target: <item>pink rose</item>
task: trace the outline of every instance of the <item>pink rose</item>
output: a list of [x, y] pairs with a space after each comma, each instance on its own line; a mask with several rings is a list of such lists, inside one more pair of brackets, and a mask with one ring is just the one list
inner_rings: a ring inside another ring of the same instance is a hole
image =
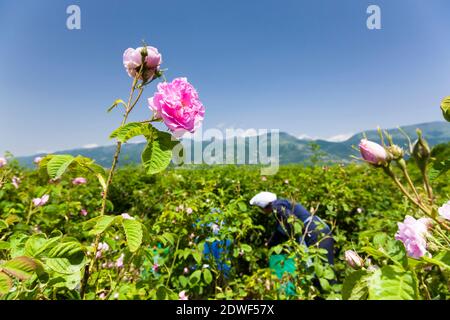
[[21, 181], [20, 178], [19, 178], [15, 176], [12, 179], [12, 183], [15, 188], [18, 189]]
[[118, 268], [122, 268], [123, 266], [124, 254], [120, 254], [122, 255], [117, 259], [116, 263], [116, 267]]
[[87, 210], [83, 209], [80, 211], [80, 214], [83, 216], [87, 216], [88, 213]]
[[438, 209], [438, 212], [441, 217], [447, 220], [450, 220], [450, 201], [449, 201], [446, 203]]
[[156, 119], [162, 119], [169, 129], [173, 132], [176, 137], [180, 137], [187, 132], [195, 132], [201, 125], [204, 118], [205, 108], [199, 99], [198, 94], [194, 87], [188, 82], [186, 78], [177, 78], [170, 82], [158, 83], [158, 91], [153, 97], [148, 99], [149, 107], [153, 112]]
[[45, 195], [40, 198], [34, 198], [32, 201], [35, 207], [40, 207], [44, 205], [48, 202], [49, 198], [49, 195]]
[[0, 168], [4, 167], [7, 163], [7, 162], [6, 158], [2, 157], [0, 157]]
[[188, 296], [187, 296], [185, 291], [184, 290], [180, 292], [179, 295], [179, 300], [188, 300]]
[[134, 218], [127, 213], [123, 213], [122, 215], [121, 213], [122, 218], [126, 220], [135, 220], [135, 218]]
[[38, 165], [40, 165], [38, 164], [42, 161], [42, 157], [35, 157], [33, 162]]
[[[152, 78], [162, 62], [162, 58], [160, 52], [159, 54], [158, 49], [147, 45], [146, 50], [147, 52], [144, 60], [145, 64], [143, 69], [143, 73], [140, 79], [146, 81]], [[142, 54], [143, 46], [135, 49], [129, 48], [124, 52], [123, 57], [123, 63], [126, 70], [130, 77], [135, 78], [140, 70], [142, 63]]]
[[406, 216], [406, 217], [403, 223], [398, 223], [398, 227], [399, 229], [395, 236], [395, 240], [400, 240], [404, 245], [408, 255], [413, 258], [417, 259], [421, 257], [426, 254], [427, 250], [426, 236], [428, 232], [428, 228], [430, 227], [429, 221], [430, 220], [426, 218], [422, 218], [418, 220], [410, 216]]
[[87, 182], [87, 180], [83, 177], [78, 177], [72, 180], [72, 184], [76, 185], [80, 185], [88, 183]]
[[362, 156], [364, 160], [372, 164], [377, 165], [383, 165], [387, 163], [388, 159], [388, 154], [383, 146], [380, 145], [376, 143], [369, 141], [366, 139], [362, 139], [359, 145], [359, 148]]

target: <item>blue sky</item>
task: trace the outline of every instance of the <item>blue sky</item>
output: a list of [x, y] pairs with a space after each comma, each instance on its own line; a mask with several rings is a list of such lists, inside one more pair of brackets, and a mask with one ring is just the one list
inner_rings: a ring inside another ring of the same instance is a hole
[[[186, 76], [198, 90], [206, 109], [204, 128], [257, 128], [279, 129], [297, 136], [304, 135], [326, 138], [374, 128], [378, 125], [385, 127], [440, 120], [439, 103], [443, 97], [450, 94], [450, 18], [450, 2], [446, 0], [371, 0], [312, 0], [308, 1], [294, 0], [203, 0], [127, 1], [0, 0], [0, 138], [0, 153], [8, 150], [19, 156], [44, 151], [54, 151], [94, 144], [109, 144], [108, 135], [120, 123], [120, 113], [107, 114], [106, 109], [116, 98], [126, 98], [131, 80], [123, 69], [122, 54], [126, 48], [140, 46], [142, 39], [160, 49], [169, 80], [179, 76]], [[368, 30], [366, 26], [367, 8], [371, 3], [381, 6], [382, 30]], [[67, 30], [66, 25], [66, 9], [71, 3], [81, 7], [81, 30]], [[151, 115], [143, 98], [133, 119], [144, 119]], [[156, 87], [150, 86], [144, 94], [145, 98], [153, 96]]]

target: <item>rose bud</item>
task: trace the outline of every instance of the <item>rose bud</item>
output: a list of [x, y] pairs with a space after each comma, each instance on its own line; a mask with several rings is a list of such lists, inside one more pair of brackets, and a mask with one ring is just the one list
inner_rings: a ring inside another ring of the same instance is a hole
[[369, 163], [377, 166], [380, 165], [384, 165], [388, 164], [389, 160], [389, 155], [384, 147], [374, 142], [372, 142], [366, 139], [362, 139], [359, 145], [360, 152], [364, 160]]
[[450, 122], [450, 96], [444, 99], [441, 105], [441, 109], [443, 113], [444, 118], [449, 122]]
[[387, 148], [389, 153], [392, 155], [393, 159], [393, 160], [397, 160], [402, 159], [404, 155], [404, 151], [400, 146], [396, 145], [392, 145]]
[[347, 250], [346, 252], [345, 250], [345, 259], [348, 265], [354, 269], [357, 269], [362, 267], [363, 265], [363, 260], [355, 251], [351, 250]]
[[421, 171], [425, 171], [427, 165], [430, 159], [431, 153], [430, 147], [422, 135], [422, 131], [418, 129], [417, 131], [418, 137], [418, 138], [413, 147], [413, 153], [412, 155]]

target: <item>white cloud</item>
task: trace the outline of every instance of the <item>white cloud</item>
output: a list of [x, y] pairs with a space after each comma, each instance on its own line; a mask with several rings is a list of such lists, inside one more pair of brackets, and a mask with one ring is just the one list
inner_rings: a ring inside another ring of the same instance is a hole
[[353, 136], [355, 134], [351, 133], [348, 133], [344, 134], [340, 134], [330, 137], [324, 140], [331, 142], [342, 142], [347, 140]]
[[88, 149], [95, 148], [99, 146], [98, 144], [85, 144], [87, 145], [83, 145], [82, 148], [84, 149]]

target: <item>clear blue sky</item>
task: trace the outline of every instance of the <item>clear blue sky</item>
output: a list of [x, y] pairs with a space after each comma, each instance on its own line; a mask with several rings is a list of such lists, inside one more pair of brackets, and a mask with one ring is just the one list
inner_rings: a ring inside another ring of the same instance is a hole
[[[378, 124], [385, 127], [440, 120], [439, 103], [443, 97], [450, 94], [450, 0], [371, 0], [305, 0], [198, 0], [128, 1], [0, 0], [0, 154], [7, 149], [17, 155], [33, 154], [38, 151], [53, 151], [93, 144], [109, 144], [108, 135], [120, 121], [120, 113], [107, 114], [105, 110], [116, 98], [126, 98], [131, 80], [122, 67], [122, 53], [126, 48], [140, 46], [142, 39], [160, 49], [169, 80], [179, 76], [186, 76], [197, 88], [207, 110], [204, 128], [274, 128], [296, 135], [306, 134], [323, 138], [375, 128]], [[371, 31], [366, 28], [366, 10], [369, 4], [378, 4], [382, 11], [382, 30]], [[66, 25], [66, 9], [72, 3], [81, 7], [81, 30], [67, 30]], [[144, 119], [150, 115], [144, 98], [133, 119]], [[152, 96], [156, 87], [152, 86], [145, 93], [146, 98]]]

